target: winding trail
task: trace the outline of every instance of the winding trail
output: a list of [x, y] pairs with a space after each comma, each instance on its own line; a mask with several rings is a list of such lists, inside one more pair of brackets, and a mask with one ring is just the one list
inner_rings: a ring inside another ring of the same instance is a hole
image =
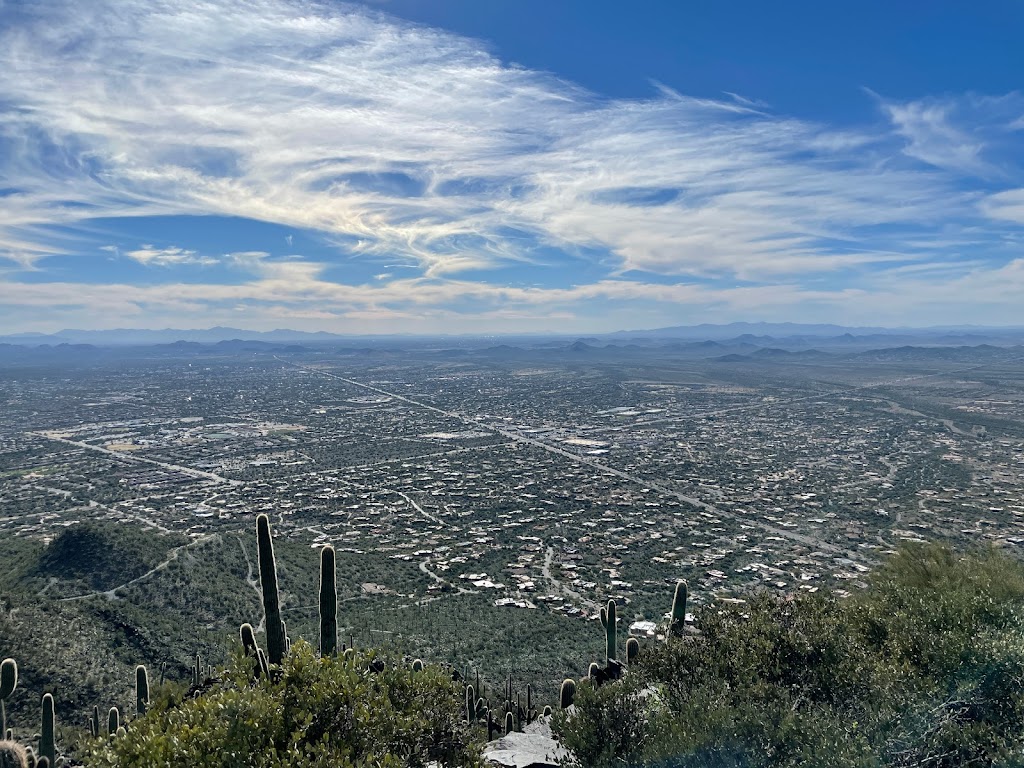
[[580, 604], [588, 605], [592, 608], [599, 607], [598, 603], [588, 600], [578, 593], [569, 588], [565, 583], [554, 577], [551, 571], [551, 566], [554, 554], [554, 547], [548, 546], [546, 550], [545, 557], [542, 567], [542, 576], [558, 591], [568, 596]]

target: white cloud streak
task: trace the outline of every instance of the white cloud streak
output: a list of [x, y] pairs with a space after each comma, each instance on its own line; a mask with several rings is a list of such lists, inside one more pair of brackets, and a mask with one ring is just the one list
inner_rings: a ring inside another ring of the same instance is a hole
[[[0, 6], [0, 184], [4, 188], [0, 256], [27, 269], [51, 255], [75, 253], [79, 243], [55, 227], [85, 227], [94, 217], [205, 214], [236, 216], [314, 230], [361, 258], [415, 263], [422, 277], [406, 281], [381, 272], [372, 288], [324, 281], [325, 264], [276, 262], [259, 253], [218, 257], [197, 253], [193, 244], [124, 247], [122, 255], [152, 267], [198, 267], [224, 261], [257, 277], [237, 285], [159, 285], [136, 301], [127, 285], [90, 288], [132, 314], [155, 302], [196, 310], [229, 301], [260, 303], [315, 314], [326, 310], [315, 302], [349, 302], [354, 313], [395, 312], [402, 303], [445, 312], [457, 302], [488, 304], [481, 312], [542, 302], [563, 306], [593, 300], [725, 303], [756, 296], [768, 308], [783, 299], [845, 303], [859, 291], [818, 290], [807, 281], [832, 273], [857, 274], [936, 258], [952, 223], [991, 217], [1020, 224], [1018, 191], [988, 196], [959, 184], [956, 174], [989, 175], [985, 141], [953, 122], [951, 109], [938, 103], [882, 104], [898, 135], [876, 126], [841, 130], [766, 113], [760, 103], [736, 97], [717, 101], [691, 99], [663, 87], [648, 100], [606, 100], [540, 73], [502, 64], [471, 41], [354, 8], [291, 0], [94, 0], [42, 0]], [[608, 266], [604, 278], [578, 288], [532, 290], [459, 279], [459, 275], [510, 264], [549, 265], [551, 247], [577, 259], [596, 250]], [[29, 290], [21, 300], [60, 301], [61, 284]], [[668, 286], [620, 277], [649, 272], [680, 281]], [[693, 280], [731, 281], [733, 289], [694, 287]]]
[[[147, 244], [138, 249], [126, 251], [124, 255], [144, 265], [160, 266], [164, 267], [184, 265], [199, 265], [208, 266], [218, 263], [217, 259], [198, 255], [196, 251], [173, 247], [156, 248]], [[109, 250], [110, 246], [105, 246], [103, 250]]]

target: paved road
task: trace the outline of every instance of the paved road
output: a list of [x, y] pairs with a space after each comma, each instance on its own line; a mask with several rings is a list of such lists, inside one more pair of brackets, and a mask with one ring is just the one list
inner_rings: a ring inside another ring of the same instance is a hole
[[232, 480], [216, 474], [199, 470], [189, 467], [133, 455], [126, 452], [119, 452], [84, 442], [71, 440], [54, 436], [43, 432], [28, 432], [30, 435], [109, 455], [130, 463], [141, 463], [153, 465], [166, 469], [183, 473], [194, 477], [209, 479], [219, 483], [223, 483], [235, 486], [243, 485], [242, 481]]

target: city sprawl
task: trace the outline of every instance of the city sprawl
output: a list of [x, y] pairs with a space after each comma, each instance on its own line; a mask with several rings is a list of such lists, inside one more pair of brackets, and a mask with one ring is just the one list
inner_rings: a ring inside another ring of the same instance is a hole
[[[326, 543], [371, 571], [347, 585], [341, 623], [350, 638], [398, 638], [405, 646], [460, 658], [523, 665], [532, 626], [552, 626], [552, 639], [597, 636], [586, 623], [610, 597], [634, 635], [660, 633], [672, 583], [686, 578], [694, 605], [741, 601], [757, 590], [814, 593], [826, 585], [841, 596], [864, 586], [873, 566], [902, 541], [925, 539], [1016, 548], [1024, 543], [1024, 366], [1019, 347], [878, 351], [853, 355], [686, 357], [661, 348], [633, 354], [576, 343], [555, 354], [498, 347], [451, 353], [426, 349], [376, 353], [285, 348], [276, 351], [139, 354], [69, 367], [27, 365], [8, 368], [0, 385], [5, 413], [0, 443], [0, 527], [5, 535], [50, 540], [78, 521], [106, 521], [184, 537], [152, 571], [99, 594], [111, 602], [141, 600], [148, 582], [230, 537], [241, 589], [254, 585], [249, 537], [256, 514], [269, 513], [278, 539], [311, 549]], [[442, 642], [437, 624], [456, 622], [505, 637], [499, 621], [518, 629], [493, 647], [466, 632]], [[285, 606], [300, 627], [316, 618], [307, 596], [286, 592]], [[238, 617], [211, 612], [205, 628], [229, 634]], [[584, 647], [562, 649], [562, 661], [585, 657]], [[98, 598], [84, 593], [59, 595], [63, 601]]]

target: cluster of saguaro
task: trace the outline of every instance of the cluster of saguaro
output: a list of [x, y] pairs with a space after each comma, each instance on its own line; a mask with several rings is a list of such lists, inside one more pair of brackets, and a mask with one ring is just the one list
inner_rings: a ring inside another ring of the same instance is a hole
[[[534, 705], [532, 685], [527, 684], [524, 703], [522, 693], [514, 688], [512, 676], [510, 674], [505, 684], [503, 705], [499, 708], [490, 707], [487, 699], [478, 695], [482, 691], [479, 673], [476, 673], [475, 683], [468, 683], [465, 688], [465, 716], [468, 724], [473, 725], [478, 723], [486, 725], [489, 740], [494, 738], [495, 733], [508, 733], [512, 731], [522, 731], [525, 726], [536, 720], [542, 714]], [[544, 706], [543, 716], [549, 716], [552, 711], [550, 706]], [[416, 662], [423, 664], [417, 658]]]
[[[150, 701], [150, 694], [148, 670], [145, 665], [140, 664], [135, 667], [135, 683], [136, 717], [143, 717], [148, 709]], [[106, 735], [110, 738], [127, 733], [125, 726], [122, 722], [121, 713], [117, 706], [111, 706], [107, 712]], [[98, 705], [94, 705], [92, 713], [87, 719], [89, 731], [92, 738], [97, 739], [103, 735], [100, 717], [100, 710]], [[196, 665], [192, 669], [193, 683], [197, 678], [201, 662], [197, 655]]]
[[[595, 685], [599, 685], [609, 680], [617, 679], [624, 673], [624, 666], [617, 658], [617, 648], [616, 605], [613, 600], [609, 600], [606, 606], [600, 609], [600, 621], [605, 632], [606, 648], [606, 665], [602, 667], [594, 661], [590, 664], [585, 679]], [[681, 580], [675, 585], [669, 623], [665, 634], [666, 642], [685, 636], [686, 608], [688, 595], [686, 582]], [[625, 648], [626, 664], [632, 664], [640, 652], [640, 642], [634, 637], [628, 637]], [[565, 685], [563, 682], [563, 709], [566, 705], [564, 701]]]
[[[262, 514], [257, 517], [257, 536], [259, 567], [267, 640], [266, 652], [258, 646], [252, 624], [241, 624], [240, 638], [245, 654], [255, 660], [254, 678], [269, 678], [273, 666], [281, 664], [290, 644], [285, 623], [281, 617], [276, 565], [268, 516]], [[39, 757], [10, 741], [11, 733], [7, 727], [4, 701], [12, 695], [18, 683], [17, 664], [11, 659], [5, 659], [0, 666], [0, 737], [6, 736], [7, 741], [0, 741], [0, 768], [31, 766], [35, 768], [58, 765], [54, 737], [55, 714], [53, 696], [47, 693], [42, 697], [42, 725], [39, 738]], [[532, 685], [526, 685], [525, 707], [520, 691], [514, 690], [511, 674], [505, 687], [503, 706], [494, 711], [483, 696], [478, 672], [474, 681], [465, 686], [465, 716], [469, 725], [485, 722], [491, 739], [496, 731], [507, 733], [521, 729], [539, 716], [534, 706]], [[321, 549], [319, 595], [320, 651], [323, 658], [338, 653], [338, 615], [336, 554], [331, 546]], [[594, 684], [618, 678], [625, 667], [618, 659], [617, 636], [617, 605], [612, 599], [600, 611], [600, 620], [605, 633], [605, 667], [591, 662], [587, 678]], [[666, 641], [685, 635], [687, 584], [680, 580], [675, 587]], [[145, 716], [150, 701], [148, 672], [143, 664], [135, 668], [136, 717]], [[558, 705], [563, 711], [573, 706], [577, 687], [575, 680], [567, 679], [561, 683]], [[118, 707], [110, 707], [106, 730], [108, 737], [126, 733]], [[639, 653], [641, 643], [634, 637], [628, 637], [625, 646], [625, 662], [631, 665]], [[201, 657], [197, 654], [192, 671], [192, 682], [196, 688], [202, 683], [204, 670]], [[94, 707], [89, 726], [92, 736], [97, 739], [101, 734], [99, 707]], [[423, 671], [425, 662], [416, 658], [410, 665], [414, 672]], [[381, 671], [384, 665], [375, 659], [370, 664], [371, 671]], [[544, 706], [543, 716], [551, 715], [551, 706]], [[345, 649], [345, 657], [350, 659], [353, 649]]]
[[[260, 582], [265, 619], [266, 642], [267, 646], [265, 655], [256, 644], [251, 625], [245, 623], [240, 629], [241, 639], [247, 654], [257, 659], [257, 675], [267, 675], [272, 665], [280, 666], [290, 646], [286, 624], [281, 615], [276, 563], [269, 520], [267, 514], [259, 514], [257, 518], [257, 541]], [[320, 632], [320, 651], [322, 656], [329, 656], [337, 653], [337, 609], [336, 556], [333, 547], [328, 545], [321, 550], [319, 600]]]

